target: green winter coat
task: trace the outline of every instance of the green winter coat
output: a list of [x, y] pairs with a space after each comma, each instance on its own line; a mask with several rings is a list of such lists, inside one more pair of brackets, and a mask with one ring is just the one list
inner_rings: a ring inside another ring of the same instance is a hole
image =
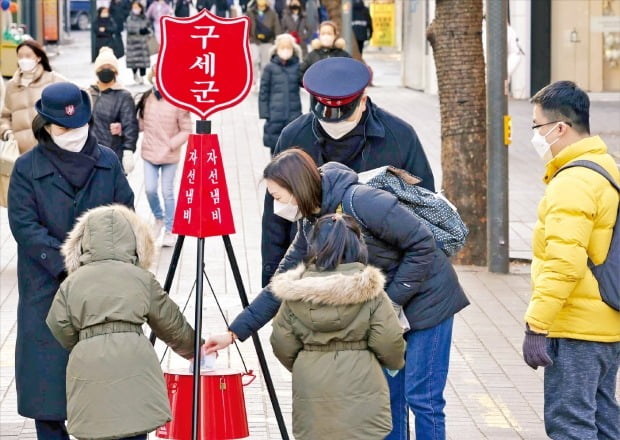
[[130, 436], [151, 431], [170, 420], [171, 416], [163, 374], [153, 347], [141, 331], [142, 324], [148, 323], [158, 337], [170, 345], [177, 353], [186, 358], [192, 358], [194, 332], [175, 304], [163, 290], [148, 268], [153, 254], [153, 243], [148, 226], [127, 208], [115, 205], [100, 207], [89, 211], [79, 219], [62, 248], [69, 276], [60, 286], [47, 317], [47, 324], [62, 346], [71, 351], [66, 371], [68, 430], [77, 439], [108, 439]]
[[381, 368], [398, 369], [403, 368], [405, 344], [400, 324], [389, 299], [383, 290], [385, 278], [377, 268], [356, 263], [339, 265], [336, 271], [322, 272], [300, 266], [295, 269], [275, 276], [271, 283], [272, 292], [283, 301], [273, 323], [271, 342], [275, 354], [283, 365], [293, 373], [293, 432], [297, 440], [383, 439], [392, 428], [388, 385]]

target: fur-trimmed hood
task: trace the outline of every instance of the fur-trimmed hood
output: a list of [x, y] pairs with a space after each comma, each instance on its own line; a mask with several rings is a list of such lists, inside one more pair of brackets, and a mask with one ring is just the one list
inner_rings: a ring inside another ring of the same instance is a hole
[[100, 207], [89, 210], [80, 217], [61, 248], [61, 252], [65, 259], [65, 266], [68, 273], [74, 272], [81, 266], [95, 261], [108, 260], [114, 260], [126, 262], [137, 265], [148, 270], [151, 264], [154, 252], [154, 242], [149, 227], [135, 212], [122, 205], [115, 204]]
[[326, 49], [330, 49], [334, 48], [339, 49], [345, 49], [346, 44], [344, 39], [340, 37], [338, 37], [334, 42], [333, 47], [329, 48], [327, 47], [323, 47], [319, 39], [317, 38], [313, 39], [311, 43], [313, 50], [317, 50], [322, 48]]
[[271, 282], [270, 287], [275, 296], [283, 300], [304, 302], [336, 306], [358, 304], [366, 302], [382, 294], [384, 290], [385, 278], [379, 269], [359, 263], [341, 264], [336, 271], [326, 272], [319, 272], [302, 264], [296, 268], [281, 274], [276, 275]]

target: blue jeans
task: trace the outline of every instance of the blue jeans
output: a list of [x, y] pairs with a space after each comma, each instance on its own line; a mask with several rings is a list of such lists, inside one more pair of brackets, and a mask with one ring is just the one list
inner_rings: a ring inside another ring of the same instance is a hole
[[[175, 205], [174, 180], [177, 167], [177, 163], [155, 165], [144, 159], [144, 174], [145, 190], [148, 202], [155, 219], [160, 220], [165, 218], [165, 230], [171, 232], [174, 218]], [[161, 171], [161, 188], [164, 204], [165, 212], [162, 211], [157, 185], [158, 183], [160, 169]]]
[[606, 343], [560, 338], [548, 338], [547, 343], [547, 351], [554, 363], [545, 368], [544, 381], [544, 419], [547, 436], [555, 440], [620, 440], [620, 409], [615, 397], [617, 374], [620, 362], [620, 342]]
[[445, 428], [445, 416], [444, 412], [445, 402], [443, 393], [447, 380], [453, 324], [453, 316], [433, 327], [422, 330], [414, 330], [407, 333], [405, 337], [407, 342], [405, 362], [405, 367], [393, 378], [386, 374], [390, 390], [393, 430], [386, 440], [409, 440], [408, 417], [408, 406], [413, 411], [415, 418], [415, 426], [416, 440], [442, 440], [446, 439]]

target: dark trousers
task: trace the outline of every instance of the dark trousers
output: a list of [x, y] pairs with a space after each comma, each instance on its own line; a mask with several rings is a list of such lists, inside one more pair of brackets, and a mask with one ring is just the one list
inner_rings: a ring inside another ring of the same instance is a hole
[[139, 71], [141, 76], [145, 76], [146, 74], [146, 68], [132, 68], [132, 71], [134, 74], [138, 72]]
[[365, 40], [356, 40], [358, 45], [360, 55], [362, 55], [364, 47]]
[[61, 420], [35, 420], [35, 426], [37, 435], [37, 439], [42, 440], [69, 440], [69, 437], [65, 423], [65, 421]]
[[620, 409], [615, 397], [617, 374], [620, 362], [620, 342], [605, 343], [559, 338], [549, 338], [547, 351], [554, 364], [546, 367], [544, 377], [544, 418], [547, 435], [554, 440], [620, 440]]

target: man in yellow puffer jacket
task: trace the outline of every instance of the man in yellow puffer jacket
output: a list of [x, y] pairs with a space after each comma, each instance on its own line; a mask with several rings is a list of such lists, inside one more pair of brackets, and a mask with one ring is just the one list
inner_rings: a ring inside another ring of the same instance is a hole
[[617, 374], [620, 361], [620, 313], [602, 301], [596, 279], [588, 267], [588, 259], [598, 266], [607, 258], [618, 209], [619, 194], [601, 174], [583, 167], [571, 167], [554, 176], [558, 169], [576, 160], [590, 160], [600, 165], [620, 184], [620, 173], [614, 160], [607, 152], [607, 147], [599, 136], [591, 136], [589, 125], [589, 99], [586, 93], [571, 81], [558, 81], [543, 88], [530, 100], [533, 104], [533, 146], [546, 164], [544, 180], [547, 185], [545, 194], [538, 207], [538, 217], [533, 236], [532, 286], [533, 292], [525, 317], [526, 325], [523, 353], [526, 363], [533, 368], [545, 367], [544, 386], [544, 416], [547, 435], [553, 439], [620, 439], [620, 409], [615, 398]]

